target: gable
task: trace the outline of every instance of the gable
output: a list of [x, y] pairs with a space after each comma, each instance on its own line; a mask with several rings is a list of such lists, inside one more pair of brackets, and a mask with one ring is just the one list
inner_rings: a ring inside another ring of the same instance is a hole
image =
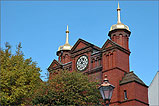
[[104, 49], [114, 46], [114, 45], [112, 41], [108, 39], [103, 46], [102, 49]]
[[90, 47], [94, 48], [98, 50], [100, 50], [100, 48], [84, 40], [80, 39], [79, 39], [72, 48], [71, 51], [72, 52], [77, 51], [84, 48]]
[[87, 45], [82, 42], [80, 42], [75, 49], [75, 51], [83, 48], [88, 47]]
[[113, 45], [109, 43], [104, 47], [107, 48], [112, 46]]
[[79, 50], [83, 48], [89, 47], [90, 45], [85, 41], [81, 39], [78, 39], [78, 40], [72, 48], [71, 50], [72, 52], [75, 51]]
[[61, 67], [61, 65], [58, 61], [54, 59], [50, 66], [49, 66], [48, 70], [49, 70], [53, 69], [57, 67]]

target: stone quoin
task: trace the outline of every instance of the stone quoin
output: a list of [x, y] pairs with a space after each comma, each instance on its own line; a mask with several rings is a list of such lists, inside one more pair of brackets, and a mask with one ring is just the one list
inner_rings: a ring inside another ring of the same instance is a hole
[[149, 105], [148, 102], [148, 87], [137, 75], [136, 76], [132, 70], [130, 73], [129, 62], [130, 51], [129, 46], [129, 38], [131, 33], [128, 26], [121, 23], [120, 16], [120, 9], [119, 4], [118, 2], [117, 15], [117, 24], [111, 26], [108, 36], [110, 37], [110, 40], [108, 39], [101, 48], [94, 45], [82, 39], [80, 39], [72, 46], [70, 45], [68, 41], [69, 35], [68, 25], [67, 24], [66, 37], [66, 43], [62, 46], [59, 47], [57, 52], [56, 53], [58, 57], [58, 61], [54, 59], [50, 66], [48, 67], [49, 75], [49, 79], [51, 79], [53, 75], [52, 73], [56, 70], [62, 70], [60, 69], [71, 71], [78, 70], [82, 72], [83, 73], [87, 73], [89, 77], [90, 76], [96, 76], [96, 79], [103, 81], [105, 74], [108, 78], [110, 83], [115, 86], [110, 104], [110, 106], [118, 105], [124, 106], [122, 105], [133, 106], [142, 106]]

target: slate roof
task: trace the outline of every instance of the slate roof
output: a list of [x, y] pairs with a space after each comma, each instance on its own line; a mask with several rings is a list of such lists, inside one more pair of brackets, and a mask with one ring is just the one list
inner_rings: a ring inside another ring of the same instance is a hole
[[120, 85], [126, 84], [132, 82], [136, 82], [144, 86], [149, 87], [146, 85], [145, 84], [138, 76], [133, 73], [133, 72], [134, 71], [130, 72], [124, 75], [124, 76], [120, 82]]

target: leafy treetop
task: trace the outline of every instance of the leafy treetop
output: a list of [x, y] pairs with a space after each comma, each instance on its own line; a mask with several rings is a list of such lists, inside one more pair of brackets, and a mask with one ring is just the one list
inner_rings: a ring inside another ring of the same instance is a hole
[[39, 87], [35, 92], [33, 97], [32, 98], [32, 103], [36, 105], [38, 104], [45, 105], [89, 105], [98, 104], [100, 103], [99, 100], [101, 97], [98, 88], [97, 88], [99, 83], [97, 82], [99, 81], [92, 81], [88, 76], [76, 71], [71, 72], [63, 70], [53, 73], [54, 75], [47, 83], [40, 86]]
[[8, 42], [7, 44], [6, 42], [6, 47], [3, 51], [1, 48], [0, 53], [0, 66], [1, 64], [0, 71], [0, 105], [14, 105], [27, 104], [26, 99], [27, 98], [29, 98], [35, 88], [41, 81], [39, 72], [41, 71], [40, 68], [37, 67], [35, 62], [33, 62], [31, 58], [25, 59], [24, 60], [24, 56], [21, 50], [21, 43], [19, 43], [18, 47], [17, 45], [16, 54], [13, 55], [11, 52], [11, 47]]

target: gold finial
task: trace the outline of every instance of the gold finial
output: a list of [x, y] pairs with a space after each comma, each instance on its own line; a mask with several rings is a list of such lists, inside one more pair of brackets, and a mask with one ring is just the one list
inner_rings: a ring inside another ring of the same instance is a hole
[[68, 26], [67, 24], [66, 37], [66, 41], [64, 45], [59, 47], [58, 50], [58, 51], [65, 50], [71, 50], [72, 46], [70, 45], [68, 41], [69, 37], [69, 33]]
[[121, 8], [120, 10], [119, 2], [118, 2], [117, 15], [117, 24], [111, 26], [110, 31], [117, 29], [125, 29], [129, 31], [130, 31], [128, 26], [123, 24], [122, 22], [121, 24], [120, 18], [120, 14]]
[[117, 23], [121, 23], [120, 18], [120, 10], [119, 3], [118, 1], [118, 6], [117, 10], [118, 16], [117, 15], [118, 19]]
[[118, 4], [118, 9], [120, 9], [119, 5], [119, 1]]
[[68, 26], [67, 24], [66, 36], [66, 43], [64, 44], [68, 44], [68, 37], [69, 29], [68, 31]]
[[69, 33], [68, 26], [67, 24], [67, 28], [66, 33]]

